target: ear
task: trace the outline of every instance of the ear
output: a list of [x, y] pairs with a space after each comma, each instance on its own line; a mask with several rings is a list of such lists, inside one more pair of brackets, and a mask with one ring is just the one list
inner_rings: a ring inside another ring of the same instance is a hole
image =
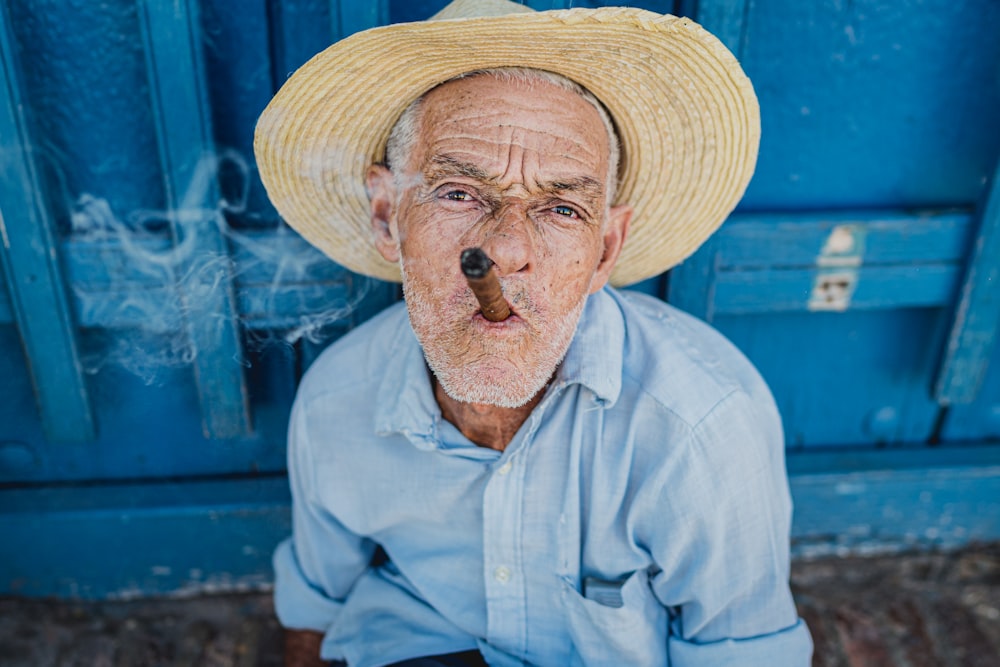
[[627, 236], [633, 213], [632, 207], [628, 205], [619, 205], [610, 208], [603, 235], [603, 254], [599, 262], [594, 276], [592, 280], [589, 293], [594, 294], [606, 285], [619, 256]]
[[384, 259], [390, 262], [397, 262], [399, 258], [398, 233], [393, 214], [393, 210], [396, 198], [394, 178], [392, 172], [385, 166], [376, 164], [369, 167], [366, 174], [366, 187], [370, 204], [370, 222], [372, 229], [375, 246]]

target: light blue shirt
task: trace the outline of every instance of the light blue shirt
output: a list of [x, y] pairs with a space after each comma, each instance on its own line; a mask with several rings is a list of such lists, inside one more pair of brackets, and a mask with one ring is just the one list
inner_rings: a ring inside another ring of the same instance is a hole
[[[289, 471], [293, 496], [293, 536], [275, 552], [277, 615], [284, 626], [323, 632], [322, 657], [346, 659], [352, 667], [372, 667], [407, 658], [479, 648], [490, 665], [808, 666], [813, 646], [807, 628], [798, 618], [788, 586], [790, 506], [780, 421], [770, 392], [749, 362], [715, 330], [651, 297], [606, 289], [589, 298], [571, 346], [546, 394], [503, 453], [474, 445], [440, 415], [423, 356], [401, 303], [340, 339], [313, 364], [299, 389], [289, 430]], [[390, 560], [371, 566], [378, 545]]]

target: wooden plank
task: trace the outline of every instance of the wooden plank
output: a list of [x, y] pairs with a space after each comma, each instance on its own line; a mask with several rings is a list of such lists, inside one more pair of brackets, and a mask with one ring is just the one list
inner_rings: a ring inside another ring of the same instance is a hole
[[96, 433], [89, 398], [75, 339], [75, 330], [57, 251], [55, 225], [46, 186], [36, 167], [28, 117], [20, 87], [9, 15], [6, 6], [0, 6], [0, 134], [5, 139], [5, 148], [0, 159], [0, 193], [3, 206], [0, 218], [0, 258], [8, 294], [6, 309], [17, 324], [45, 431], [49, 439], [57, 441], [85, 441], [93, 439]]
[[742, 55], [746, 37], [747, 14], [750, 9], [750, 0], [679, 0], [679, 13], [691, 17], [719, 38], [739, 59]]
[[201, 36], [195, 0], [145, 0], [139, 4], [154, 116], [168, 198], [168, 215], [175, 244], [190, 243], [190, 250], [175, 269], [175, 277], [194, 355], [194, 372], [198, 389], [204, 431], [208, 437], [224, 439], [247, 434], [251, 431], [248, 394], [241, 361], [242, 354], [232, 281], [232, 270], [223, 229], [225, 221], [220, 210], [217, 171], [201, 54]]
[[275, 229], [230, 233], [231, 255], [237, 267], [237, 280], [240, 285], [305, 284], [316, 282], [342, 281], [349, 275], [349, 271], [332, 261], [298, 234], [283, 226]]
[[[348, 271], [332, 261], [297, 234], [284, 227], [242, 232], [227, 232], [236, 281], [241, 285], [285, 285], [318, 283], [342, 280]], [[62, 246], [68, 278], [79, 289], [91, 290], [114, 289], [116, 285], [126, 289], [141, 289], [146, 286], [159, 286], [163, 283], [159, 271], [151, 271], [145, 266], [151, 257], [165, 257], [172, 251], [172, 240], [166, 235], [154, 236], [124, 231], [111, 238], [88, 239], [78, 236], [67, 239]]]
[[719, 315], [801, 311], [834, 311], [947, 305], [958, 281], [959, 263], [964, 254], [972, 216], [965, 212], [943, 211], [921, 213], [854, 211], [833, 213], [736, 214], [695, 255], [671, 273], [670, 302], [707, 320]]
[[933, 433], [940, 409], [926, 388], [936, 363], [926, 352], [940, 348], [945, 337], [945, 314], [941, 308], [896, 308], [839, 312], [776, 312], [755, 316], [718, 316], [713, 324], [751, 360], [767, 382], [776, 399], [783, 422], [787, 446], [836, 448], [926, 442]]
[[74, 487], [46, 487], [0, 491], [0, 526], [6, 537], [0, 544], [0, 559], [5, 565], [0, 591], [5, 594], [86, 598], [131, 597], [156, 594], [259, 590], [269, 585], [272, 577], [271, 555], [277, 543], [291, 532], [287, 479], [283, 476], [225, 481]]
[[332, 29], [331, 3], [326, 0], [312, 0], [308, 2], [267, 2], [270, 29], [272, 86], [275, 92], [281, 87], [288, 77], [311, 57], [335, 41]]
[[695, 253], [669, 272], [667, 286], [667, 302], [707, 322], [711, 322], [714, 316], [715, 298], [715, 281], [718, 275], [716, 263], [715, 237], [711, 237]]
[[990, 446], [856, 451], [841, 453], [791, 453], [787, 456], [790, 484], [795, 508], [792, 531], [793, 555], [803, 557], [847, 553], [889, 552], [917, 548], [954, 548], [972, 541], [1000, 539], [1000, 446]]
[[529, 0], [522, 3], [527, 5], [538, 11], [559, 10], [571, 8], [573, 4], [572, 0]]
[[14, 322], [14, 314], [7, 293], [7, 289], [4, 281], [0, 278], [0, 324], [6, 324]]
[[975, 400], [966, 404], [953, 404], [948, 407], [940, 432], [940, 438], [942, 442], [988, 440], [1000, 442], [1000, 346], [994, 344], [993, 355], [985, 374], [982, 384]]
[[960, 269], [952, 264], [929, 264], [849, 268], [844, 270], [808, 269], [784, 269], [719, 273], [714, 277], [713, 311], [715, 315], [727, 315], [780, 312], [868, 310], [897, 308], [942, 306], [950, 303], [959, 281]]
[[368, 2], [357, 2], [349, 0], [330, 0], [330, 9], [332, 21], [332, 32], [336, 41], [357, 32], [388, 23], [389, 19], [389, 5], [388, 0], [372, 0]]
[[721, 270], [811, 267], [816, 265], [819, 258], [831, 255], [833, 249], [840, 256], [857, 256], [864, 265], [885, 264], [962, 262], [966, 254], [974, 218], [970, 211], [928, 211], [917, 215], [901, 211], [860, 211], [755, 214], [734, 214], [717, 233], [717, 264]]
[[997, 288], [1000, 281], [1000, 165], [998, 165], [982, 212], [980, 226], [966, 272], [955, 314], [954, 322], [934, 388], [935, 399], [942, 405], [967, 404], [974, 400], [983, 382], [1000, 323], [1000, 299], [997, 295]]

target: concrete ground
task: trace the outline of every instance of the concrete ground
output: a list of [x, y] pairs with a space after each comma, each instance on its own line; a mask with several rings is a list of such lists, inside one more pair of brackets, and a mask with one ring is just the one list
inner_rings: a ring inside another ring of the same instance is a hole
[[[1000, 667], [1000, 543], [970, 547], [958, 552], [871, 557], [830, 558], [794, 564], [792, 584], [800, 612], [811, 627], [816, 644], [815, 667]], [[131, 667], [135, 666], [268, 667], [281, 665], [281, 635], [267, 594], [243, 594], [193, 598], [91, 603], [0, 598], [0, 665], [7, 667]]]

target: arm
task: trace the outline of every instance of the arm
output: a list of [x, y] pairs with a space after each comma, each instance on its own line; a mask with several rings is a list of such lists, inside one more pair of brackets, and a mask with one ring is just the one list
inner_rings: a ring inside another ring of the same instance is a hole
[[[668, 645], [670, 664], [678, 667], [768, 664], [807, 667], [813, 646], [805, 625], [799, 620], [788, 585], [791, 503], [785, 469], [781, 421], [768, 394], [753, 396], [736, 391], [718, 403], [702, 421], [693, 427], [687, 447], [683, 481], [660, 491], [657, 516], [650, 518], [646, 528], [650, 550], [662, 570], [650, 583], [657, 598], [675, 614], [669, 630]], [[670, 530], [663, 529], [664, 517], [670, 522]]]
[[[291, 416], [288, 440], [288, 458], [289, 478], [292, 495], [292, 537], [281, 543], [274, 553], [275, 581], [275, 610], [279, 620], [285, 628], [285, 662], [289, 667], [327, 664], [320, 661], [320, 649], [324, 635], [338, 620], [343, 602], [354, 583], [368, 568], [375, 546], [372, 541], [356, 535], [344, 526], [324, 504], [320, 491], [322, 485], [317, 476], [323, 467], [317, 463], [310, 437], [309, 401], [297, 400]], [[319, 414], [316, 425], [321, 430], [328, 415]]]

